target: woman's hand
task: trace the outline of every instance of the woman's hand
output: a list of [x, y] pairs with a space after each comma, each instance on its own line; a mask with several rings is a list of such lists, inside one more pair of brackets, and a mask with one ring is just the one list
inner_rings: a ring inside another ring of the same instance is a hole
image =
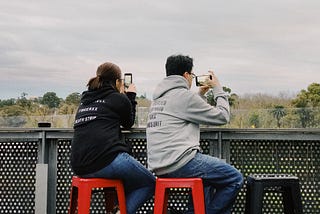
[[125, 92], [131, 92], [136, 93], [136, 88], [135, 84], [132, 83], [132, 85], [131, 83], [127, 89], [125, 89]]

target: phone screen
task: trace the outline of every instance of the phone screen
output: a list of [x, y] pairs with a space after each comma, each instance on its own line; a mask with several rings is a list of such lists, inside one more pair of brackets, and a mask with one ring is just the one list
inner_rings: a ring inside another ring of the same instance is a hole
[[127, 89], [131, 83], [132, 85], [132, 74], [130, 73], [125, 73], [124, 76], [124, 85]]
[[207, 81], [212, 78], [211, 77], [210, 75], [199, 75], [201, 76], [196, 76], [196, 86], [202, 86], [206, 85], [206, 81]]

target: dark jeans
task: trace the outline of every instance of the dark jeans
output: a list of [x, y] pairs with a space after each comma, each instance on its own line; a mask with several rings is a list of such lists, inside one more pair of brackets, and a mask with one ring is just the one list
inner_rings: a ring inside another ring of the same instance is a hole
[[81, 177], [96, 177], [114, 179], [120, 179], [123, 181], [125, 192], [126, 198], [127, 214], [135, 214], [138, 208], [154, 195], [155, 182], [155, 178], [153, 174], [145, 168], [142, 164], [126, 153], [120, 153], [114, 160], [113, 162], [104, 168], [94, 173], [89, 174]]
[[[232, 207], [237, 195], [243, 184], [243, 178], [241, 173], [236, 169], [232, 166], [217, 158], [199, 153], [197, 153], [194, 159], [190, 161], [185, 165], [179, 169], [175, 171], [161, 176], [162, 177], [198, 177], [203, 179], [204, 187], [206, 210], [206, 214], [227, 214], [231, 213]], [[192, 202], [189, 202], [188, 213], [193, 213], [193, 207], [191, 206]]]

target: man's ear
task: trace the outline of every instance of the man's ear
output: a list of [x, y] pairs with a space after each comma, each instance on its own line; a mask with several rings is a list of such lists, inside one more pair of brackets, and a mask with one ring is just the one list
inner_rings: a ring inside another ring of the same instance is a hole
[[188, 72], [184, 72], [183, 77], [187, 79], [188, 79], [189, 73]]

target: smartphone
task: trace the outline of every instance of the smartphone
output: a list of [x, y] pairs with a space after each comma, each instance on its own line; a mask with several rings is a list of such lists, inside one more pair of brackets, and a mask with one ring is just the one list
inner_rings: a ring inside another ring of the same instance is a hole
[[132, 82], [132, 73], [125, 73], [124, 76], [124, 87], [127, 88], [128, 88], [131, 83], [132, 85], [133, 80]]
[[211, 81], [212, 77], [211, 75], [198, 75], [200, 76], [196, 76], [196, 86], [202, 86], [207, 85], [206, 82], [206, 81], [210, 79]]

